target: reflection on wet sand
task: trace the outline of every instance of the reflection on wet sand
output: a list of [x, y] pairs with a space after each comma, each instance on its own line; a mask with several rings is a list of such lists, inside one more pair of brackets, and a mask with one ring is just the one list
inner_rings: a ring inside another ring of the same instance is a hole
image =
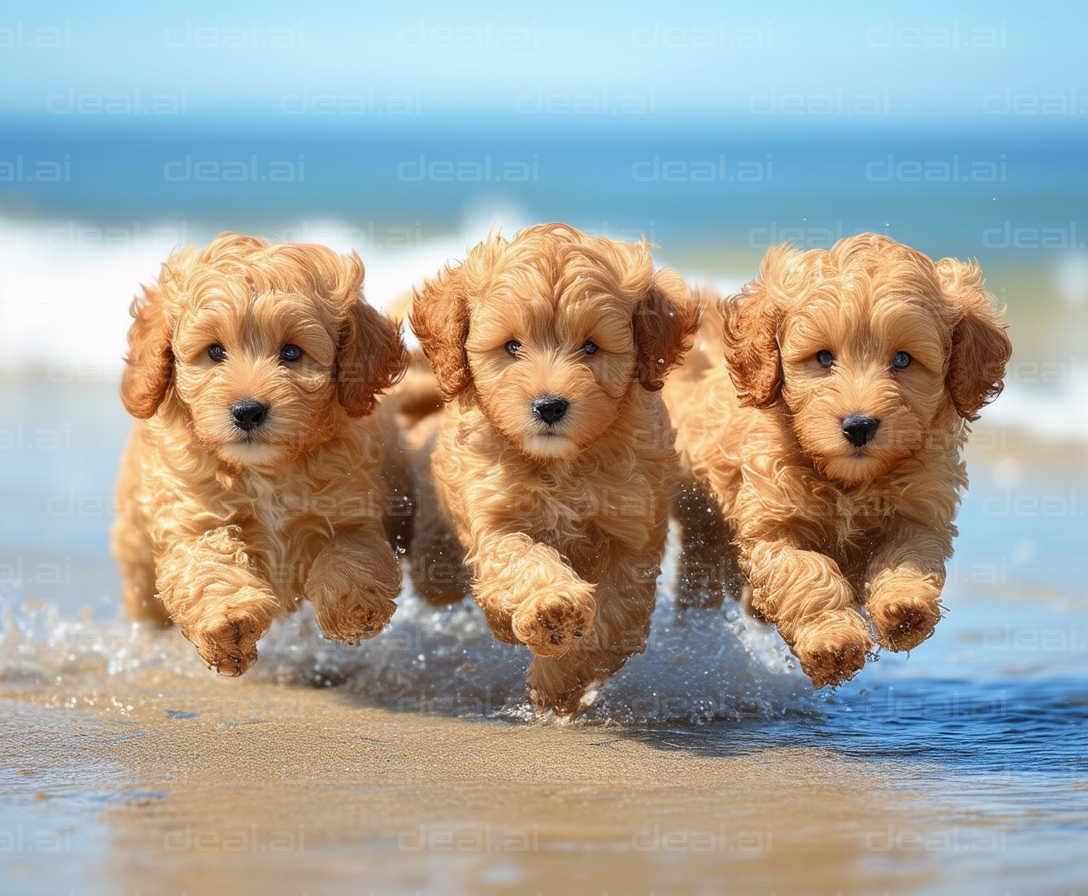
[[[911, 786], [907, 763], [850, 761], [819, 749], [748, 750], [722, 744], [712, 730], [642, 729], [603, 725], [562, 726], [500, 722], [398, 713], [367, 706], [336, 691], [279, 687], [259, 682], [198, 679], [179, 691], [166, 673], [137, 687], [125, 682], [97, 712], [75, 712], [87, 753], [124, 768], [114, 784], [117, 796], [137, 791], [154, 796], [111, 802], [100, 815], [111, 841], [103, 873], [114, 892], [198, 895], [245, 891], [310, 894], [431, 892], [540, 893], [693, 893], [718, 891], [803, 893], [878, 892], [923, 886], [936, 872], [937, 855], [905, 852], [894, 842], [901, 832], [920, 832], [917, 808], [923, 792]], [[30, 765], [70, 764], [69, 746], [62, 742], [36, 745]], [[969, 836], [981, 842], [983, 825], [975, 824]], [[41, 708], [56, 719], [69, 712]]]

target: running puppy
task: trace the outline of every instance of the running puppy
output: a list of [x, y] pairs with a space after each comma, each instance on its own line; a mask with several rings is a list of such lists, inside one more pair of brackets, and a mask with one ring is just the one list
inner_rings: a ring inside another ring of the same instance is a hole
[[400, 569], [383, 528], [387, 489], [383, 476], [395, 466], [396, 433], [391, 414], [373, 414], [378, 395], [401, 377], [408, 359], [396, 325], [361, 300], [364, 266], [356, 255], [340, 256], [323, 246], [271, 243], [225, 232], [204, 249], [182, 248], [165, 261], [158, 281], [133, 302], [128, 357], [121, 388], [124, 404], [137, 421], [121, 466], [113, 547], [125, 581], [124, 597], [132, 618], [175, 622], [205, 660], [221, 674], [240, 675], [257, 660], [256, 643], [272, 624], [308, 597], [325, 636], [351, 643], [378, 634], [393, 614], [400, 585]]
[[697, 385], [668, 395], [677, 425], [686, 485], [678, 508], [684, 530], [680, 589], [685, 602], [720, 601], [723, 587], [734, 592], [747, 579], [754, 613], [773, 623], [817, 687], [836, 684], [860, 671], [875, 639], [890, 651], [911, 650], [931, 635], [941, 615], [940, 597], [956, 531], [953, 521], [967, 478], [960, 452], [980, 408], [999, 394], [1011, 345], [976, 265], [948, 258], [936, 262], [887, 236], [864, 234], [839, 241], [830, 251], [774, 247], [764, 258], [758, 279], [718, 305], [726, 362], [707, 373]]
[[440, 431], [416, 467], [421, 497], [412, 552], [413, 579], [420, 594], [434, 604], [461, 600], [467, 583], [497, 639], [527, 646], [535, 655], [529, 670], [530, 693], [537, 710], [569, 715], [577, 711], [593, 685], [608, 678], [645, 645], [676, 479], [673, 433], [659, 391], [670, 368], [679, 363], [698, 325], [698, 308], [681, 276], [666, 268], [656, 273], [647, 247], [588, 236], [561, 224], [523, 229], [511, 242], [495, 235], [473, 249], [463, 264], [444, 270], [415, 298], [410, 320], [449, 402]]

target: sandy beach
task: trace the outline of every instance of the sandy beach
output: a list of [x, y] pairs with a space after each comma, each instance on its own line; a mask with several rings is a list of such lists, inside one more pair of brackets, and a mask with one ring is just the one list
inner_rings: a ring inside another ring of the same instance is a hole
[[[7, 870], [22, 892], [86, 892], [200, 894], [246, 889], [280, 893], [713, 893], [727, 880], [740, 892], [834, 893], [848, 879], [857, 893], [969, 880], [968, 868], [942, 869], [927, 852], [940, 839], [977, 861], [981, 853], [1005, 848], [1008, 818], [972, 818], [970, 803], [950, 793], [928, 803], [910, 762], [863, 763], [820, 748], [748, 748], [741, 738], [710, 729], [532, 725], [383, 710], [330, 691], [205, 680], [157, 693], [129, 687], [75, 698], [75, 706], [18, 705], [19, 732], [4, 737], [24, 758], [12, 764], [25, 814], [19, 834], [27, 848]], [[29, 848], [51, 834], [64, 838], [64, 861], [43, 867], [42, 854]], [[53, 803], [69, 804], [69, 824], [59, 821]]]

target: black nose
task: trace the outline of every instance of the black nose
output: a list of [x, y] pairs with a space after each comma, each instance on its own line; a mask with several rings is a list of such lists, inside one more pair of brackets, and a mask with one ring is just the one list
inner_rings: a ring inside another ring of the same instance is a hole
[[534, 415], [548, 425], [553, 425], [563, 418], [569, 407], [569, 401], [557, 395], [549, 395], [535, 400], [532, 405]]
[[250, 399], [245, 399], [237, 402], [231, 406], [230, 411], [236, 426], [245, 431], [249, 431], [262, 425], [266, 419], [269, 410], [268, 406], [258, 401]]
[[861, 447], [872, 441], [881, 422], [874, 418], [862, 415], [852, 415], [842, 420], [842, 431], [845, 438], [854, 446]]

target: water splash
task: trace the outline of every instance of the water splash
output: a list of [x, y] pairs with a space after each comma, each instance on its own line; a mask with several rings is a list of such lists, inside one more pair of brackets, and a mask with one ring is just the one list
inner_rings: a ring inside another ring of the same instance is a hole
[[[352, 647], [323, 639], [308, 606], [275, 626], [259, 644], [260, 660], [246, 677], [276, 685], [338, 688], [353, 699], [398, 710], [529, 721], [533, 715], [526, 696], [525, 671], [531, 657], [526, 649], [497, 642], [472, 602], [441, 610], [430, 608], [412, 594], [405, 594], [391, 626], [377, 638]], [[811, 686], [793, 667], [788, 652], [772, 629], [746, 618], [737, 608], [678, 612], [670, 601], [663, 599], [654, 615], [652, 634], [645, 653], [634, 657], [597, 696], [584, 715], [585, 722], [611, 724], [699, 724], [722, 719], [771, 718], [814, 709]], [[53, 602], [23, 603], [0, 599], [0, 680], [28, 684], [82, 681], [109, 688], [109, 679], [143, 680], [151, 669], [185, 680], [212, 674], [178, 630], [154, 631], [126, 620], [120, 610], [109, 619], [64, 615]]]

